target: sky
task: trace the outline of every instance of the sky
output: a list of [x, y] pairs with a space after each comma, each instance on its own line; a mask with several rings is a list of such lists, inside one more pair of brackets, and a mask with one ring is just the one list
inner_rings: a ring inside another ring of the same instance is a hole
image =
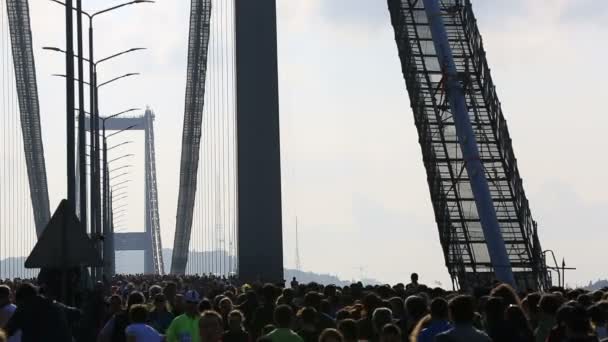
[[[410, 272], [418, 271], [424, 283], [450, 285], [438, 238], [416, 132], [385, 0], [277, 0], [282, 164], [283, 168], [284, 266], [295, 267], [294, 224], [298, 216], [301, 265], [304, 270], [339, 275], [343, 280], [367, 277], [386, 282], [407, 281]], [[602, 181], [608, 164], [604, 134], [608, 121], [604, 98], [606, 71], [605, 64], [608, 11], [607, 1], [579, 0], [475, 0], [473, 4], [497, 90], [508, 123], [520, 171], [544, 249], [552, 249], [574, 269], [566, 274], [568, 284], [578, 285], [607, 276], [601, 254], [608, 237], [606, 213], [608, 184]], [[157, 166], [163, 246], [171, 248], [174, 234], [185, 83], [189, 0], [157, 0], [155, 4], [134, 6], [96, 18], [95, 56], [102, 57], [127, 48], [142, 46], [149, 49], [100, 66], [100, 80], [135, 71], [143, 74], [101, 91], [101, 112], [111, 114], [127, 108], [149, 106], [156, 112]], [[30, 5], [51, 209], [65, 196], [64, 81], [49, 75], [63, 71], [64, 57], [41, 49], [42, 46], [64, 46], [63, 8], [49, 1], [35, 0]], [[133, 140], [120, 151], [137, 154], [129, 163], [133, 165], [126, 220], [130, 231], [143, 230], [143, 134], [133, 131], [115, 141]], [[94, 11], [120, 2], [104, 0], [84, 0], [84, 8]]]

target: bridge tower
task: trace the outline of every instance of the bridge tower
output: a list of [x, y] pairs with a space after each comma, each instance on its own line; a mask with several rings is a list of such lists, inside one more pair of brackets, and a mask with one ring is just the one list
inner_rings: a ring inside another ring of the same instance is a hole
[[259, 0], [254, 2], [246, 0], [235, 0], [236, 38], [236, 77], [238, 164], [238, 270], [240, 280], [251, 281], [260, 278], [267, 281], [283, 281], [282, 219], [281, 190], [279, 116], [276, 14], [276, 0]]
[[[238, 259], [237, 274], [242, 280], [251, 281], [261, 278], [266, 281], [283, 281], [281, 182], [280, 159], [276, 15], [276, 0], [223, 0], [212, 2], [208, 0], [191, 0], [191, 7], [188, 64], [180, 173], [180, 181], [174, 247], [170, 273], [182, 274], [186, 272], [193, 229], [193, 217], [197, 192], [212, 192], [215, 187], [197, 189], [197, 176], [198, 172], [204, 109], [209, 107], [209, 103], [204, 103], [206, 97], [212, 99], [223, 91], [217, 89], [217, 79], [206, 84], [210, 34], [234, 37], [234, 44], [229, 50], [234, 54], [221, 62], [234, 64], [236, 71], [234, 78], [230, 77], [220, 88], [234, 88], [229, 93], [231, 105], [225, 107], [219, 106], [224, 116], [235, 108], [236, 126], [237, 182], [236, 201], [236, 252], [230, 244], [231, 256]], [[210, 29], [212, 13], [216, 16], [226, 15], [226, 7], [232, 20], [218, 17], [214, 22], [230, 23], [230, 27], [224, 27], [228, 32], [214, 32]], [[206, 236], [195, 239], [208, 241], [214, 239]], [[207, 88], [213, 96], [206, 94]]]
[[[158, 204], [155, 150], [154, 127], [153, 122], [155, 116], [151, 109], [146, 109], [144, 115], [132, 117], [117, 117], [107, 121], [105, 126], [107, 131], [117, 131], [126, 129], [135, 130], [143, 130], [145, 137], [144, 147], [145, 159], [145, 223], [144, 232], [135, 232], [115, 233], [113, 227], [111, 218], [109, 222], [113, 234], [111, 238], [105, 240], [104, 254], [110, 258], [104, 261], [110, 268], [110, 273], [115, 273], [115, 251], [144, 251], [144, 274], [164, 274], [164, 264], [162, 254], [162, 248]], [[87, 117], [86, 126], [89, 130], [89, 122]], [[106, 198], [112, 198], [110, 194]]]
[[441, 243], [447, 267], [455, 285], [465, 289], [490, 284], [494, 279], [507, 280], [505, 273], [512, 274], [511, 279], [521, 289], [547, 287], [550, 283], [537, 233], [537, 224], [532, 218], [506, 124], [491, 76], [470, 0], [387, 0], [402, 68], [419, 137]]

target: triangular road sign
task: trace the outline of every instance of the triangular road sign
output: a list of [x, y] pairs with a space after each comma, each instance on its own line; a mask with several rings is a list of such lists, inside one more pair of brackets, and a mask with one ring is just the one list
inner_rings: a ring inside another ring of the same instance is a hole
[[73, 209], [68, 203], [66, 199], [62, 200], [29, 256], [25, 263], [25, 268], [50, 268], [65, 269], [80, 266], [102, 266], [103, 263], [100, 256], [95, 247], [94, 243], [89, 237], [83, 228]]

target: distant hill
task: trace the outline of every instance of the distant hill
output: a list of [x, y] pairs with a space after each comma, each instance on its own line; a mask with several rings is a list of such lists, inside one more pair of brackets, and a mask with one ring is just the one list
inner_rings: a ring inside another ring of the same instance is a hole
[[[284, 276], [288, 283], [294, 276], [300, 283], [305, 283], [314, 282], [322, 284], [332, 284], [342, 286], [351, 284], [353, 281], [340, 280], [337, 276], [328, 274], [320, 274], [312, 272], [307, 272], [290, 269], [284, 269], [285, 273]], [[204, 260], [208, 257], [222, 258], [223, 256], [228, 261], [231, 257], [227, 256], [224, 252], [191, 252], [189, 255], [189, 260], [199, 259], [200, 260]], [[169, 271], [171, 266], [172, 249], [163, 249], [163, 254], [165, 269], [165, 271]], [[361, 281], [365, 284], [373, 285], [380, 284], [376, 279], [364, 279]], [[203, 267], [199, 273], [206, 273], [207, 271]]]
[[7, 278], [11, 279], [16, 278], [29, 278], [33, 277], [37, 274], [37, 270], [25, 269], [24, 264], [27, 257], [17, 257], [13, 258], [9, 258], [0, 260], [0, 278]]
[[588, 286], [585, 288], [591, 291], [594, 291], [599, 290], [604, 288], [608, 288], [608, 280], [604, 280], [606, 279], [602, 280], [599, 280], [595, 282], [592, 282], [590, 281]]
[[[340, 286], [348, 285], [357, 280], [342, 280], [335, 275], [325, 274], [320, 274], [312, 272], [307, 272], [290, 269], [285, 269], [285, 279], [289, 282], [294, 276], [299, 282], [304, 283], [314, 282], [322, 284], [334, 284]], [[143, 270], [143, 252], [120, 252], [117, 256], [117, 272], [124, 273], [141, 273]], [[0, 260], [0, 273], [5, 278], [11, 278], [22, 277], [25, 273], [26, 269], [23, 267], [26, 257], [18, 257]], [[229, 256], [223, 251], [219, 252], [191, 252], [189, 255], [189, 260], [208, 260], [211, 258], [217, 260], [224, 259], [226, 263], [233, 258]], [[172, 249], [163, 249], [163, 256], [165, 271], [168, 272], [171, 267]], [[380, 283], [374, 279], [362, 279], [363, 284], [375, 285]], [[210, 269], [206, 269], [204, 263], [201, 262], [201, 267], [198, 273], [209, 273]], [[29, 271], [34, 272], [35, 270]]]

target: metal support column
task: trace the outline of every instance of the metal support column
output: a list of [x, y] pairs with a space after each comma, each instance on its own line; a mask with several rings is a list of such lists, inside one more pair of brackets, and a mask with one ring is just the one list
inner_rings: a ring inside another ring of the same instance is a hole
[[238, 276], [245, 281], [253, 281], [257, 279], [278, 282], [283, 281], [282, 219], [281, 194], [280, 149], [277, 51], [276, 12], [276, 0], [235, 0], [235, 10], [237, 109], [238, 172]]
[[74, 72], [73, 28], [73, 17], [72, 0], [67, 0], [65, 8], [66, 49], [66, 115], [67, 155], [66, 159], [67, 177], [67, 196], [68, 202], [72, 209], [75, 209], [76, 198], [75, 187], [76, 183], [75, 172], [75, 126], [74, 109], [75, 105]]
[[515, 284], [510, 262], [497, 218], [496, 213], [483, 166], [479, 157], [479, 152], [476, 137], [470, 119], [463, 88], [459, 80], [454, 59], [442, 17], [438, 0], [423, 0], [440, 66], [443, 72], [443, 79], [451, 110], [454, 117], [456, 132], [470, 178], [471, 187], [490, 256], [491, 262], [496, 276], [499, 281], [513, 285]]

